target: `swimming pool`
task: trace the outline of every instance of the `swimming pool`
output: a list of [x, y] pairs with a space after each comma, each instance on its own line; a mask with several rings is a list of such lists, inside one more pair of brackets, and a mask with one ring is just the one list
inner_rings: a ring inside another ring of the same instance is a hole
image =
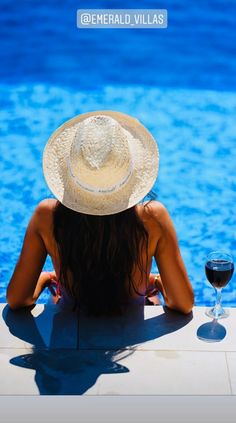
[[[184, 260], [196, 294], [196, 304], [205, 304], [212, 300], [214, 294], [212, 288], [206, 283], [204, 273], [204, 260], [210, 250], [220, 248], [236, 251], [236, 217], [234, 211], [236, 200], [235, 164], [236, 160], [235, 139], [235, 121], [236, 99], [234, 93], [220, 93], [211, 91], [160, 89], [141, 87], [128, 87], [108, 86], [95, 93], [75, 92], [54, 86], [38, 85], [22, 85], [12, 87], [2, 86], [1, 90], [6, 100], [4, 108], [1, 112], [3, 124], [2, 133], [4, 140], [0, 146], [1, 162], [1, 172], [3, 183], [1, 187], [1, 221], [5, 227], [0, 236], [1, 248], [1, 300], [5, 301], [5, 287], [18, 256], [27, 224], [30, 216], [37, 202], [46, 197], [51, 196], [44, 181], [41, 165], [42, 152], [46, 141], [53, 130], [69, 117], [89, 110], [112, 109], [130, 113], [140, 119], [152, 133], [158, 143], [160, 151], [160, 171], [155, 187], [158, 197], [168, 208], [175, 224]], [[235, 276], [225, 289], [224, 304], [236, 305]], [[45, 266], [51, 266], [48, 260]], [[156, 271], [154, 262], [152, 270]]]
[[[235, 170], [236, 154], [235, 143], [236, 125], [235, 121], [236, 101], [235, 91], [236, 83], [235, 34], [232, 23], [234, 5], [230, 2], [226, 5], [221, 1], [214, 2], [214, 8], [201, 2], [205, 12], [188, 2], [159, 2], [158, 7], [169, 7], [169, 32], [132, 31], [126, 30], [119, 31], [119, 44], [117, 31], [101, 32], [92, 30], [79, 32], [74, 26], [75, 11], [78, 6], [74, 1], [63, 2], [59, 10], [56, 2], [34, 1], [34, 9], [29, 6], [30, 2], [0, 1], [5, 8], [0, 18], [1, 27], [5, 36], [1, 40], [4, 63], [0, 70], [1, 84], [0, 112], [1, 126], [0, 161], [1, 183], [0, 189], [2, 230], [0, 234], [0, 301], [5, 301], [5, 290], [19, 254], [28, 221], [37, 203], [42, 199], [51, 195], [45, 184], [41, 167], [42, 151], [49, 136], [61, 123], [77, 114], [97, 109], [112, 109], [131, 114], [139, 119], [151, 132], [156, 139], [160, 150], [160, 172], [155, 188], [159, 200], [166, 205], [174, 221], [187, 270], [194, 287], [197, 305], [210, 304], [214, 298], [214, 291], [205, 280], [204, 261], [208, 252], [217, 248], [229, 249], [236, 258], [236, 215], [234, 210], [236, 202], [236, 185]], [[235, 274], [223, 293], [223, 304], [230, 306], [236, 306]], [[89, 7], [109, 7], [109, 2], [94, 2]], [[197, 32], [192, 27], [202, 15], [203, 21]], [[156, 7], [156, 2], [143, 2], [143, 7]], [[131, 1], [122, 6], [131, 8], [137, 6]], [[39, 301], [43, 302], [48, 297], [46, 292]], [[51, 264], [48, 258], [45, 267], [50, 268]], [[216, 30], [216, 24], [221, 22], [221, 26]], [[87, 7], [82, 1], [79, 7]], [[53, 25], [53, 19], [57, 19], [57, 25]], [[155, 262], [151, 271], [156, 271]]]

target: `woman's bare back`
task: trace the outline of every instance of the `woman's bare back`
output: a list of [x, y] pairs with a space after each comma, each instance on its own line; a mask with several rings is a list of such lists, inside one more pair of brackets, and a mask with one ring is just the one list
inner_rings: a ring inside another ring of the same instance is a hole
[[[49, 199], [44, 201], [47, 202], [44, 219], [42, 219], [41, 229], [40, 234], [45, 244], [48, 253], [52, 260], [57, 278], [59, 278], [60, 261], [57, 246], [53, 234], [53, 212], [58, 200]], [[142, 251], [142, 260], [145, 267], [147, 263], [147, 275], [149, 275], [151, 269], [152, 259], [155, 253], [156, 248], [159, 235], [158, 232], [158, 227], [153, 220], [149, 212], [150, 205], [146, 203], [136, 205], [136, 210], [148, 233], [148, 253], [146, 258], [146, 251]], [[145, 273], [140, 271], [139, 267], [135, 263], [133, 270], [132, 276], [135, 286], [139, 292], [145, 295], [146, 289], [146, 283], [147, 277]], [[132, 299], [141, 303], [145, 300], [132, 290]], [[128, 280], [127, 285], [128, 287]]]

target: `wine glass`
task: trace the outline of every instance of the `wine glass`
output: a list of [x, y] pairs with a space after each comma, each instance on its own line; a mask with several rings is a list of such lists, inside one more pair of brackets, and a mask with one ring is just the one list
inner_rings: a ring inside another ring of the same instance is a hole
[[215, 251], [210, 253], [207, 257], [205, 265], [205, 271], [207, 279], [216, 290], [216, 299], [215, 306], [212, 308], [207, 310], [206, 313], [209, 317], [216, 319], [227, 317], [229, 314], [229, 312], [223, 309], [221, 303], [221, 292], [223, 287], [225, 287], [230, 280], [233, 274], [234, 266], [233, 259], [231, 255], [223, 251]]

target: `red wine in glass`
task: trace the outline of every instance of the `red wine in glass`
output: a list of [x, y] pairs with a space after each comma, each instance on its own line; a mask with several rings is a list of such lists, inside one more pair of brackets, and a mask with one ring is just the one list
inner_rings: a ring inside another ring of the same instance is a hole
[[213, 261], [208, 261], [205, 266], [205, 270], [208, 281], [210, 282], [213, 287], [218, 288], [222, 288], [226, 286], [230, 280], [233, 274], [234, 268], [234, 264], [225, 260], [211, 260]]
[[230, 280], [233, 274], [234, 270], [234, 266], [233, 259], [231, 255], [221, 251], [216, 251], [209, 254], [206, 261], [205, 268], [205, 272], [208, 280], [211, 284], [216, 290], [216, 302], [214, 308], [207, 310], [206, 314], [211, 317], [218, 319], [223, 317], [227, 317], [229, 313], [222, 308], [221, 301], [221, 292], [222, 288], [226, 286]]

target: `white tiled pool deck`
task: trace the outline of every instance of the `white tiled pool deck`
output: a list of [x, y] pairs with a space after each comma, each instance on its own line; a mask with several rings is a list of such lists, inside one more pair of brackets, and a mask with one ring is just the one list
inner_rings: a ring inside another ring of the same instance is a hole
[[13, 395], [17, 394], [30, 395], [236, 395], [236, 308], [230, 308], [230, 317], [217, 321], [213, 321], [205, 315], [205, 307], [194, 307], [192, 314], [187, 316], [176, 313], [159, 306], [133, 306], [125, 316], [106, 319], [102, 318], [89, 318], [65, 308], [50, 304], [38, 305], [31, 310], [11, 311], [6, 304], [1, 304], [0, 341], [0, 369], [3, 382], [0, 386], [0, 394]]

